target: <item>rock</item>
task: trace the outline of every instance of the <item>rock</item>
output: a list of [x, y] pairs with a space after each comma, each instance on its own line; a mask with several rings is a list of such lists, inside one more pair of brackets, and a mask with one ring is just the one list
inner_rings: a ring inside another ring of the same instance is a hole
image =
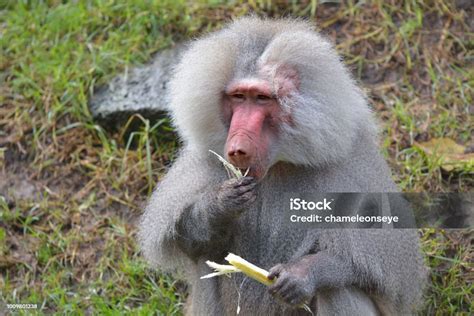
[[104, 123], [115, 125], [126, 122], [132, 114], [139, 113], [146, 118], [151, 120], [163, 116], [163, 111], [167, 111], [167, 106], [166, 95], [172, 67], [179, 61], [179, 56], [184, 49], [185, 45], [181, 44], [169, 49], [158, 52], [150, 63], [146, 65], [130, 69], [127, 71], [111, 80], [107, 85], [100, 87], [90, 100], [90, 110], [94, 118]]

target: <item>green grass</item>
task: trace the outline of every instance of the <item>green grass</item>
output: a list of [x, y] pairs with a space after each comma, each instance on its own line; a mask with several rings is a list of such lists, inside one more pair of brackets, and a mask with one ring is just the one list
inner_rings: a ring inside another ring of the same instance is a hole
[[[469, 64], [473, 47], [473, 30], [468, 27], [466, 13], [453, 7], [450, 1], [421, 4], [417, 1], [406, 1], [402, 7], [381, 0], [362, 5], [351, 2], [339, 8], [328, 9], [314, 0], [301, 5], [294, 1], [280, 2], [262, 1], [230, 3], [226, 1], [192, 2], [170, 1], [83, 1], [63, 3], [59, 1], [5, 1], [0, 4], [0, 168], [14, 189], [33, 187], [32, 192], [16, 198], [0, 196], [0, 312], [4, 303], [38, 303], [37, 314], [181, 314], [186, 291], [184, 284], [150, 269], [139, 255], [135, 239], [136, 221], [144, 202], [174, 156], [179, 143], [169, 137], [170, 124], [167, 119], [155, 123], [137, 115], [116, 131], [105, 130], [92, 119], [88, 109], [88, 99], [96, 88], [127, 68], [149, 61], [153, 53], [174, 43], [214, 29], [230, 18], [251, 12], [276, 17], [290, 14], [316, 20], [323, 32], [334, 39], [340, 52], [358, 80], [368, 88], [372, 104], [383, 125], [382, 145], [400, 187], [407, 191], [467, 191], [473, 188], [472, 170], [467, 169], [448, 174], [440, 170], [440, 160], [424, 156], [413, 144], [434, 137], [448, 137], [463, 145], [471, 144], [473, 128], [470, 118], [474, 81], [472, 68]], [[432, 270], [432, 285], [427, 294], [425, 313], [444, 315], [467, 312], [472, 305], [472, 268], [467, 265], [472, 256], [469, 242], [472, 236], [455, 232], [424, 230], [423, 247]], [[137, 124], [140, 128], [132, 130], [128, 127]]]

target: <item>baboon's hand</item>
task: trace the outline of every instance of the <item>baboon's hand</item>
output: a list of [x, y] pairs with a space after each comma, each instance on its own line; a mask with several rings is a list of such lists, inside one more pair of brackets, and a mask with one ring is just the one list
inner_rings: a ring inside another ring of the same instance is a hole
[[237, 217], [251, 204], [255, 201], [256, 197], [255, 188], [257, 184], [256, 179], [252, 177], [246, 177], [239, 179], [235, 179], [225, 180], [219, 188], [216, 195], [216, 200], [217, 206], [222, 216]]
[[295, 307], [299, 306], [310, 301], [315, 294], [317, 281], [315, 280], [312, 268], [316, 259], [316, 255], [308, 255], [303, 257], [297, 262], [285, 264], [279, 264], [271, 269], [268, 277], [272, 280], [276, 278], [275, 283], [269, 287], [269, 292], [277, 298], [282, 300], [286, 303]]

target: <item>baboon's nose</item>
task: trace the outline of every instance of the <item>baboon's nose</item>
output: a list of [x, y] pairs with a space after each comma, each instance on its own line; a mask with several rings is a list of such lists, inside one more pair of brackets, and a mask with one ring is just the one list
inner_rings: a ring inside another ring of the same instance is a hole
[[229, 157], [240, 156], [245, 156], [248, 154], [242, 149], [236, 149], [238, 148], [229, 150], [228, 155]]
[[250, 162], [252, 159], [252, 154], [253, 154], [251, 149], [252, 147], [247, 137], [237, 136], [232, 139], [229, 147], [227, 151], [227, 156], [230, 162], [237, 167], [241, 168], [245, 168], [249, 167]]

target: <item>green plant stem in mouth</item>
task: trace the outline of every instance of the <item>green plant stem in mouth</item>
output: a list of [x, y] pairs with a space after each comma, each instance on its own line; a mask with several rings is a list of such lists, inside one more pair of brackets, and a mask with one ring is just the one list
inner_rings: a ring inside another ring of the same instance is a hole
[[246, 169], [244, 173], [243, 174], [243, 169], [237, 167], [215, 152], [211, 150], [208, 151], [210, 152], [216, 156], [221, 162], [224, 166], [229, 175], [229, 177], [232, 177], [238, 179], [242, 178], [247, 176], [250, 170], [250, 167]]

